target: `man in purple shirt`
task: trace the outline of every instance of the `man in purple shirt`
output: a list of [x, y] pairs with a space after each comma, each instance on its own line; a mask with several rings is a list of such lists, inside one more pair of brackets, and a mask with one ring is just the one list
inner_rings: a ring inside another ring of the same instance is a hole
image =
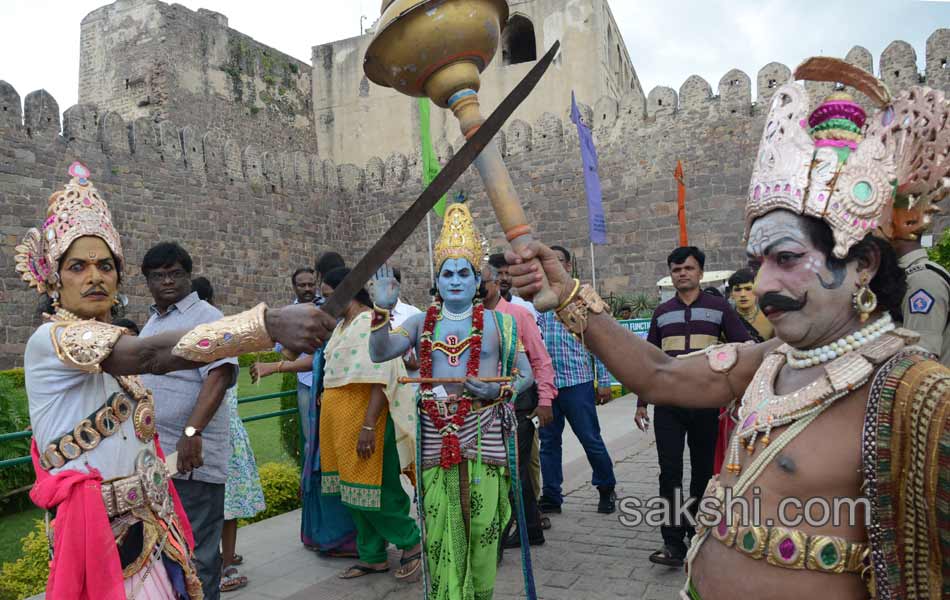
[[[671, 509], [669, 523], [660, 527], [665, 546], [650, 555], [651, 562], [674, 567], [682, 567], [687, 548], [685, 541], [695, 533], [692, 526], [682, 523], [674, 508], [676, 496], [682, 497], [684, 439], [689, 444], [691, 465], [690, 498], [694, 500], [688, 511], [694, 516], [713, 470], [718, 427], [719, 409], [688, 409], [669, 406], [655, 406], [654, 411], [656, 444], [660, 469], [659, 483], [660, 495]], [[703, 293], [700, 287], [705, 261], [705, 254], [695, 246], [677, 248], [667, 257], [676, 296], [659, 306], [653, 314], [648, 340], [671, 356], [677, 356], [701, 350], [721, 342], [743, 342], [751, 339], [738, 315], [724, 298]], [[635, 422], [641, 430], [647, 429], [646, 404], [649, 399], [639, 398]]]

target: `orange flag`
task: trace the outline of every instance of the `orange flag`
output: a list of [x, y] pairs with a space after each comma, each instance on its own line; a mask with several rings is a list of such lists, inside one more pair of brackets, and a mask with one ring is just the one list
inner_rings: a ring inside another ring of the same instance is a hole
[[684, 173], [681, 161], [677, 161], [677, 165], [674, 176], [678, 184], [678, 210], [679, 232], [679, 242], [680, 246], [688, 246], [688, 239], [686, 221], [686, 209], [685, 205], [686, 189], [684, 179]]

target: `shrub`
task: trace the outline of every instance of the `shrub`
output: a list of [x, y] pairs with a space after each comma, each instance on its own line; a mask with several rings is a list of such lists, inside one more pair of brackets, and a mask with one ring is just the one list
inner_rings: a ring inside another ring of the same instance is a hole
[[[30, 425], [27, 398], [23, 383], [23, 374], [22, 369], [0, 372], [0, 433], [9, 433], [23, 431]], [[32, 484], [34, 476], [31, 464], [28, 463], [0, 469], [0, 509], [10, 502], [10, 492]], [[30, 455], [30, 438], [21, 438], [0, 442], [0, 460], [10, 459]]]
[[[287, 455], [298, 464], [302, 466], [302, 452], [301, 427], [299, 413], [280, 416], [280, 431], [282, 444]], [[296, 390], [298, 381], [296, 373], [284, 373], [281, 386], [281, 391]], [[280, 410], [297, 408], [297, 398], [296, 394], [280, 397]]]
[[950, 270], [950, 229], [947, 229], [939, 240], [935, 240], [933, 248], [929, 249], [928, 252], [930, 259], [947, 269]]
[[49, 560], [48, 545], [44, 522], [37, 520], [34, 529], [21, 540], [21, 558], [13, 562], [3, 564], [0, 568], [0, 600], [18, 600], [35, 595], [43, 591], [46, 585], [49, 571], [48, 560]]
[[241, 519], [238, 525], [242, 526], [264, 520], [297, 509], [302, 505], [299, 494], [300, 478], [299, 472], [295, 465], [284, 462], [270, 462], [259, 467], [259, 473], [267, 508], [251, 519]]

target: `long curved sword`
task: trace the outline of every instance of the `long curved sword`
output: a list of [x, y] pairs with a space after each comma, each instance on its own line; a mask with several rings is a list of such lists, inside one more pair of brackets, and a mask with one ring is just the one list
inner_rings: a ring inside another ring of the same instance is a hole
[[364, 256], [335, 290], [329, 300], [320, 308], [334, 317], [341, 317], [345, 308], [370, 278], [395, 252], [412, 233], [426, 215], [474, 161], [514, 111], [533, 90], [557, 54], [560, 45], [558, 40], [495, 110], [415, 201], [383, 235]]

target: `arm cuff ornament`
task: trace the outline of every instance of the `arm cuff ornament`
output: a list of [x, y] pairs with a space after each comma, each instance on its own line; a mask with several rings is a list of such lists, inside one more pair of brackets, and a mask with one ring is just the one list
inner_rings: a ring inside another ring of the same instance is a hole
[[59, 359], [67, 366], [91, 373], [101, 373], [101, 364], [111, 353], [114, 346], [120, 337], [125, 333], [124, 329], [109, 324], [91, 320], [54, 322], [50, 332], [53, 347]]
[[214, 322], [197, 326], [182, 337], [172, 351], [173, 355], [195, 362], [210, 363], [223, 358], [235, 357], [245, 353], [271, 348], [274, 344], [267, 332], [265, 322], [266, 305], [262, 303], [252, 309], [236, 315], [226, 317]]
[[373, 309], [373, 313], [371, 323], [371, 332], [374, 332], [385, 327], [390, 322], [391, 316], [391, 311], [380, 307], [374, 304]]
[[575, 280], [575, 287], [571, 295], [556, 311], [557, 317], [561, 322], [573, 335], [580, 338], [588, 326], [589, 317], [590, 313], [601, 314], [608, 308], [606, 304], [592, 287], [588, 285], [579, 286], [579, 281]]

